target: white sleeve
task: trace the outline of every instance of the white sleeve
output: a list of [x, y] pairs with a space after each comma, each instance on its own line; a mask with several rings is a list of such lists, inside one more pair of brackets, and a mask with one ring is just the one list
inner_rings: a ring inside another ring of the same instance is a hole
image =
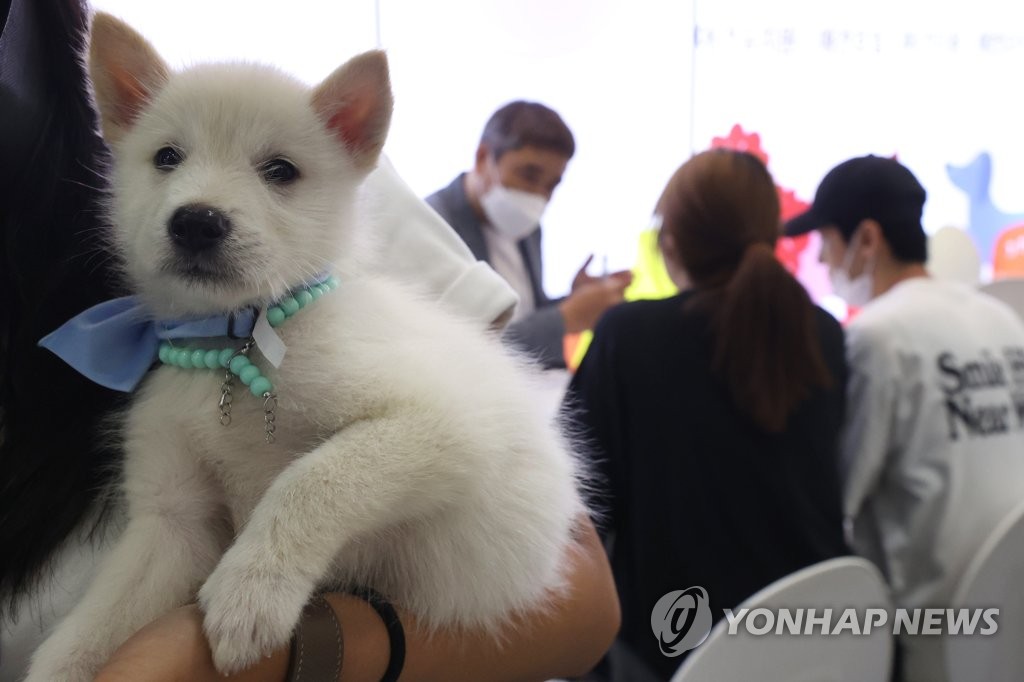
[[893, 426], [897, 404], [897, 364], [895, 356], [882, 335], [858, 329], [854, 323], [847, 331], [847, 354], [849, 365], [849, 376], [847, 392], [847, 415], [840, 443], [840, 478], [843, 488], [844, 516], [853, 526], [852, 542], [857, 553], [877, 561], [876, 548], [870, 538], [875, 536], [877, 529], [873, 528], [874, 520], [865, 512], [865, 502], [875, 490], [886, 467], [888, 454], [893, 450], [894, 430]]
[[391, 275], [424, 289], [450, 310], [479, 322], [483, 328], [498, 322], [506, 323], [519, 299], [509, 285], [485, 263], [476, 259], [456, 232], [400, 178], [388, 159], [382, 155], [377, 168], [367, 178], [364, 189], [364, 198], [375, 225], [380, 246], [381, 266]]

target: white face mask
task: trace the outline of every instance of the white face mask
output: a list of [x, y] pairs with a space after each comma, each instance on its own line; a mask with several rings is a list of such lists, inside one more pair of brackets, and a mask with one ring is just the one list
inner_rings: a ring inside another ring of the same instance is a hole
[[844, 256], [843, 262], [840, 268], [829, 268], [829, 275], [832, 287], [834, 293], [845, 301], [849, 306], [859, 308], [864, 306], [873, 298], [873, 263], [866, 263], [863, 272], [857, 278], [851, 278], [849, 274], [856, 253], [855, 246], [855, 240], [851, 239]]
[[497, 183], [480, 197], [482, 207], [490, 223], [502, 234], [516, 241], [523, 239], [537, 228], [548, 202], [543, 196], [515, 189], [511, 189]]

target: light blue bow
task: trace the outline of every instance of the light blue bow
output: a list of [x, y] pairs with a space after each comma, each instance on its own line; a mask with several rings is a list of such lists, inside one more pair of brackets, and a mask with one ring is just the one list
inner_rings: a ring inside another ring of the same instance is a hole
[[87, 378], [105, 387], [124, 392], [132, 392], [157, 358], [160, 341], [173, 339], [234, 336], [247, 339], [256, 322], [256, 310], [249, 308], [227, 314], [181, 320], [154, 320], [136, 296], [127, 296], [97, 304], [71, 319], [39, 341], [39, 345], [54, 353]]

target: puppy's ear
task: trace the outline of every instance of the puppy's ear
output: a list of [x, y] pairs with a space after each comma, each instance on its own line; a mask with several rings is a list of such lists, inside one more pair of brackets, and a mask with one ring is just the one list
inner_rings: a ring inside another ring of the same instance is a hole
[[389, 126], [393, 107], [387, 60], [384, 51], [370, 51], [353, 58], [335, 71], [314, 90], [312, 97], [313, 107], [330, 132], [338, 139], [352, 156], [358, 168], [369, 169], [375, 165], [383, 147]]
[[170, 70], [149, 42], [124, 22], [106, 13], [97, 12], [93, 19], [90, 35], [89, 70], [100, 114], [104, 137], [111, 142], [118, 140], [132, 126], [139, 114], [167, 82]]

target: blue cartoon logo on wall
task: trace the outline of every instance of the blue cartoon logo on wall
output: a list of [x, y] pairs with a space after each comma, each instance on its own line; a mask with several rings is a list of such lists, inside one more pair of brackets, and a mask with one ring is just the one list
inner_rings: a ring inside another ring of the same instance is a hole
[[969, 222], [968, 231], [974, 239], [983, 261], [992, 263], [994, 278], [1024, 276], [1024, 213], [1008, 213], [1001, 210], [993, 203], [990, 193], [992, 166], [991, 154], [982, 151], [975, 159], [965, 166], [946, 165], [947, 173], [951, 181], [966, 194], [969, 200]]

